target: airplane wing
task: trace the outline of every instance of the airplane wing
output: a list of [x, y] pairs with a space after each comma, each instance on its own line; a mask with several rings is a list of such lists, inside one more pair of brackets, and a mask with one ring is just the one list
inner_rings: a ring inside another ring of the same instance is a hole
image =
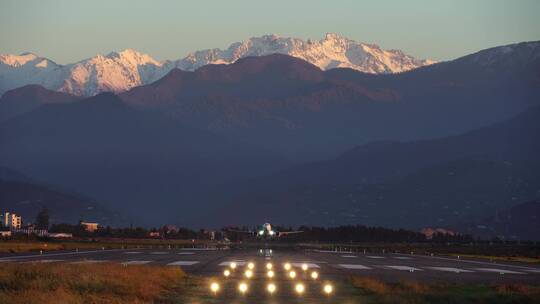
[[242, 233], [254, 234], [254, 232], [252, 231], [239, 230], [235, 230], [227, 229], [226, 232]]
[[278, 237], [285, 236], [291, 234], [297, 234], [305, 232], [303, 231], [289, 231], [287, 232], [280, 232], [278, 233]]

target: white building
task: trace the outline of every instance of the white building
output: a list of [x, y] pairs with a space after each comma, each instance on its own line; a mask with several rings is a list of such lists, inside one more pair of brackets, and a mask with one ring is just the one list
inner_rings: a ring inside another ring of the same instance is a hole
[[3, 216], [3, 225], [4, 227], [8, 227], [14, 229], [21, 229], [22, 225], [22, 217], [17, 215], [18, 214], [7, 212], [5, 212]]

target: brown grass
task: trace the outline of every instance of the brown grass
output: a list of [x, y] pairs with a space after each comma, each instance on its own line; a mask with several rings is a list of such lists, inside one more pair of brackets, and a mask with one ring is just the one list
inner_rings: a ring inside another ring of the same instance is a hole
[[185, 275], [179, 268], [136, 265], [125, 266], [117, 264], [83, 264], [79, 265], [65, 264], [15, 264], [7, 263], [2, 265], [0, 273], [0, 303], [26, 304], [31, 303], [119, 303], [152, 303], [157, 301], [167, 293], [179, 286]]

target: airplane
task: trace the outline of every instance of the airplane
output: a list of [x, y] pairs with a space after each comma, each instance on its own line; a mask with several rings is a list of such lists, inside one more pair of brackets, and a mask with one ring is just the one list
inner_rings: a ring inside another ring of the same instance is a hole
[[231, 232], [242, 233], [248, 233], [255, 236], [259, 238], [270, 238], [286, 236], [286, 235], [302, 233], [304, 231], [278, 231], [273, 229], [271, 224], [269, 223], [265, 223], [256, 231], [247, 231], [229, 230], [227, 230]]

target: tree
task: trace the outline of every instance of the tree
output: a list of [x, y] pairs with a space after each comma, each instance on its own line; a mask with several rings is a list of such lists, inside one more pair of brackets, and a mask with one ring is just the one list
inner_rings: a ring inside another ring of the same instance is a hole
[[49, 227], [49, 212], [47, 208], [44, 208], [37, 214], [36, 219], [36, 225], [37, 229], [42, 229], [47, 230]]

